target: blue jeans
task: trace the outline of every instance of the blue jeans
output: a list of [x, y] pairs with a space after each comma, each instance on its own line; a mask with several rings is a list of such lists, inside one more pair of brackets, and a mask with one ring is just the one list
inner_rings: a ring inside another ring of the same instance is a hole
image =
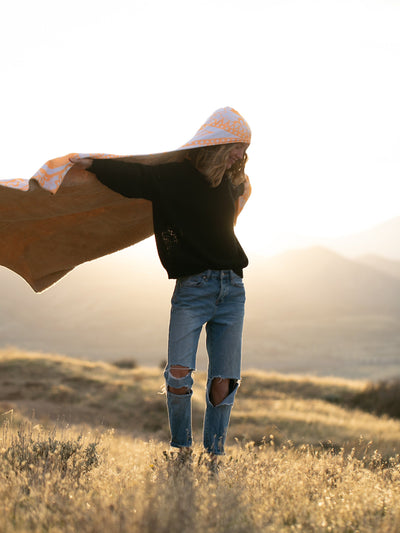
[[[166, 380], [168, 413], [171, 433], [171, 446], [180, 447], [190, 447], [192, 443], [192, 435], [191, 418], [192, 374], [196, 366], [196, 356], [199, 338], [203, 325], [206, 324], [206, 343], [209, 361], [206, 394], [206, 409], [204, 421], [204, 446], [208, 452], [220, 455], [224, 454], [224, 446], [232, 407], [240, 379], [242, 334], [244, 313], [245, 293], [242, 278], [230, 270], [207, 270], [202, 273], [178, 279], [172, 296], [168, 351], [168, 362], [164, 375]], [[214, 406], [210, 399], [210, 387], [214, 378], [230, 379], [229, 395], [219, 404]], [[174, 377], [169, 370], [176, 365], [189, 369], [188, 374], [181, 378]], [[174, 394], [168, 388], [186, 388], [186, 394]]]

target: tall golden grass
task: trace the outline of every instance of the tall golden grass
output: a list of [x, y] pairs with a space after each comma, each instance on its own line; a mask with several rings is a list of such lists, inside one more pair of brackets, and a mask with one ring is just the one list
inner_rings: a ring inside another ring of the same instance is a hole
[[[390, 533], [400, 531], [400, 421], [351, 409], [344, 401], [365, 388], [366, 384], [359, 382], [250, 373], [245, 375], [235, 408], [227, 451], [217, 473], [197, 444], [191, 459], [183, 463], [168, 452], [164, 399], [160, 393], [162, 382], [159, 371], [152, 369], [122, 369], [103, 363], [91, 363], [60, 357], [6, 350], [0, 354], [0, 532], [133, 532], [137, 531], [226, 532], [280, 531]], [[201, 423], [200, 410], [204, 375], [194, 390], [195, 433], [198, 443]], [[153, 416], [158, 420], [152, 423], [147, 420]]]

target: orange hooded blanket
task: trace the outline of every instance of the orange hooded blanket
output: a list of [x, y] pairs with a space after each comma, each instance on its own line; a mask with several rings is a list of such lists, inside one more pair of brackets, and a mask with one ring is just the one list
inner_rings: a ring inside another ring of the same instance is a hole
[[[0, 181], [0, 264], [14, 271], [24, 278], [36, 292], [40, 292], [52, 285], [79, 264], [125, 248], [153, 235], [152, 204], [147, 200], [126, 198], [104, 186], [88, 171], [77, 169], [74, 163], [84, 158], [123, 158], [128, 161], [137, 158], [102, 154], [70, 154], [63, 157], [48, 161], [29, 181], [23, 179]], [[210, 145], [234, 143], [250, 143], [251, 134], [248, 124], [233, 108], [218, 109], [205, 123], [191, 140], [176, 151]], [[240, 197], [237, 212], [241, 211], [251, 191], [250, 185], [247, 180], [244, 195]]]

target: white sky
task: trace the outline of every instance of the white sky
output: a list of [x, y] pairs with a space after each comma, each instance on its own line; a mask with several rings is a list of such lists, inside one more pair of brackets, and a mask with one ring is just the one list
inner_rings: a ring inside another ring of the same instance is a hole
[[233, 106], [246, 118], [254, 135], [247, 168], [253, 185], [253, 195], [238, 224], [237, 233], [246, 250], [272, 253], [296, 242], [293, 234], [311, 238], [336, 236], [361, 230], [400, 214], [399, 196], [400, 86], [400, 0], [228, 0], [67, 0], [0, 0], [0, 178], [28, 178], [47, 160], [70, 152], [147, 153], [174, 149], [187, 141], [210, 114], [219, 107]]

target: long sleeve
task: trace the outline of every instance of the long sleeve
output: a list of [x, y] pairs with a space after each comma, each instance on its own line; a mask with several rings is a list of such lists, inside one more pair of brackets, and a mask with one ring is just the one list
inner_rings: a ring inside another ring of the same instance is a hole
[[113, 159], [94, 159], [89, 171], [94, 173], [99, 181], [114, 191], [119, 193], [124, 196], [131, 198], [141, 198], [149, 200], [153, 200], [154, 186], [154, 180], [157, 175], [156, 167], [135, 163], [129, 163], [120, 161]]
[[233, 227], [235, 212], [235, 199], [245, 192], [242, 185], [236, 191], [228, 178], [224, 178], [218, 187], [211, 187], [204, 175], [194, 168], [189, 161], [167, 163], [153, 166], [112, 160], [95, 160], [93, 166], [88, 169], [94, 172], [101, 182], [115, 191], [131, 198], [142, 198], [152, 201], [153, 226], [159, 257], [170, 278], [177, 278], [210, 269], [233, 269], [240, 277], [244, 267], [248, 264], [248, 260], [234, 233]]

